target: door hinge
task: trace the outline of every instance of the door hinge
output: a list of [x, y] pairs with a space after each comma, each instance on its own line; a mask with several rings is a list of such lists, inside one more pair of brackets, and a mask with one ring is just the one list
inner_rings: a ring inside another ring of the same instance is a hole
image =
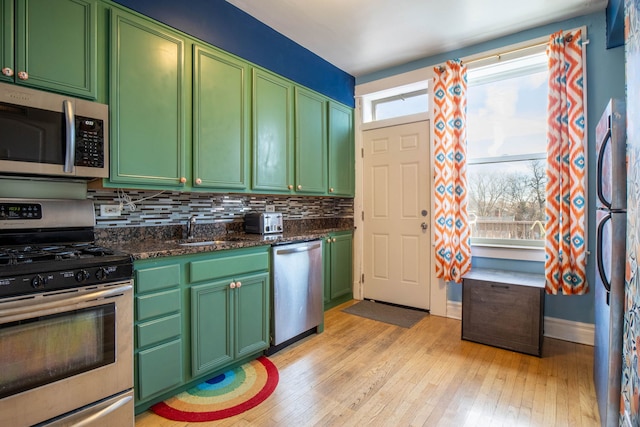
[[365, 278], [364, 274], [364, 272], [361, 276], [361, 283], [364, 283], [364, 279], [365, 281], [364, 276]]
[[362, 221], [364, 221], [364, 211], [362, 211], [361, 214]]
[[364, 148], [361, 148], [361, 157], [364, 158]]

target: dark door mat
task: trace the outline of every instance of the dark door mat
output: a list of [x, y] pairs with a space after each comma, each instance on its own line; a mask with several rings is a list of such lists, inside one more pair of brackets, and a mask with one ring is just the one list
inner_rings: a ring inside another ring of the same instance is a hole
[[383, 303], [379, 303], [367, 300], [363, 300], [342, 310], [343, 312], [382, 322], [391, 324], [406, 328], [410, 328], [429, 313], [416, 309], [405, 308]]

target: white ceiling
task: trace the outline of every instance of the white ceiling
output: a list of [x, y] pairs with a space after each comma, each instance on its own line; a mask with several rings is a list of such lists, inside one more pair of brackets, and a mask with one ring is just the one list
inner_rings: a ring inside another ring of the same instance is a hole
[[464, 47], [521, 31], [527, 29], [604, 9], [608, 0], [362, 0], [226, 0], [232, 4], [341, 69], [356, 77], [413, 60]]

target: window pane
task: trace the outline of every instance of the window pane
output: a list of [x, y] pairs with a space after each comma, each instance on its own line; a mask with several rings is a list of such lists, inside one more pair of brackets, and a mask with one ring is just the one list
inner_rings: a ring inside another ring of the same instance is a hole
[[478, 158], [546, 152], [547, 70], [483, 84], [468, 86], [467, 125], [468, 159]]
[[546, 177], [545, 168], [546, 161], [541, 160], [528, 160], [530, 161], [507, 162], [488, 164], [468, 164], [468, 173], [469, 203], [468, 210], [471, 226], [472, 238], [497, 239], [536, 240], [543, 242], [544, 236], [545, 212], [544, 214]]
[[424, 92], [416, 95], [403, 97], [394, 97], [373, 102], [374, 112], [373, 110], [374, 120], [381, 120], [409, 115], [428, 111], [428, 96], [425, 90]]

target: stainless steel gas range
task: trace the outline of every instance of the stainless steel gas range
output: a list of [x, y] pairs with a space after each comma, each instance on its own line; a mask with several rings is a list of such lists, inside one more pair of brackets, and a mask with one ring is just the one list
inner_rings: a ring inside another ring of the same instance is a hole
[[133, 377], [133, 295], [132, 285], [133, 263], [129, 255], [95, 245], [93, 241], [95, 220], [93, 202], [86, 200], [46, 200], [0, 199], [0, 425], [13, 427], [37, 425], [58, 426], [134, 426]]

